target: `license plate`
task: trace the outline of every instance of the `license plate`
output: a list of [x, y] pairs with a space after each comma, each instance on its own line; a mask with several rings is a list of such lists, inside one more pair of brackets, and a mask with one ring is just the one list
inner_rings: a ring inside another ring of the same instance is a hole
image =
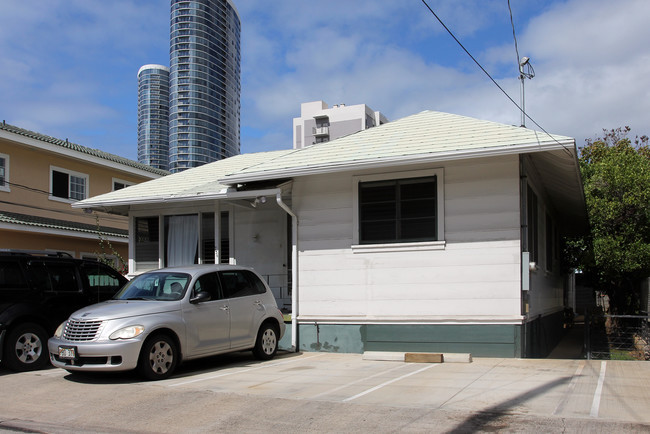
[[75, 359], [76, 357], [76, 348], [74, 347], [59, 347], [59, 357], [63, 359]]

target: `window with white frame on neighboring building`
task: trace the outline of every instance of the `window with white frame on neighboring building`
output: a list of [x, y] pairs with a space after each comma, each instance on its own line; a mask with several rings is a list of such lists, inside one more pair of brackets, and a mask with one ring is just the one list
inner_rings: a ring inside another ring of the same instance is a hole
[[9, 156], [5, 154], [0, 154], [0, 191], [10, 191], [9, 176]]
[[134, 185], [134, 183], [115, 178], [113, 178], [112, 192], [113, 191], [115, 191], [120, 190], [129, 186]]
[[73, 200], [84, 200], [87, 196], [88, 175], [56, 167], [50, 167], [50, 194], [52, 199]]

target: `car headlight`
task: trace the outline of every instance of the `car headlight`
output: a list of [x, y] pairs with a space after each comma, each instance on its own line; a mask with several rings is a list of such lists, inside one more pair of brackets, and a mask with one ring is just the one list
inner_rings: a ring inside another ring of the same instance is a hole
[[63, 330], [66, 323], [65, 321], [59, 325], [56, 330], [54, 334], [54, 337], [59, 338], [62, 336]]
[[134, 338], [138, 336], [143, 333], [145, 329], [144, 326], [138, 325], [133, 325], [135, 326], [130, 326], [122, 328], [112, 333], [108, 338], [112, 340], [125, 339], [129, 339]]

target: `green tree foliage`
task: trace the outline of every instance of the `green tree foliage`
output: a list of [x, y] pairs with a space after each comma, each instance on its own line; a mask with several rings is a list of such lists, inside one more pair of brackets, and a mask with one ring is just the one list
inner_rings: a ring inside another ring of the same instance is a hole
[[637, 310], [638, 298], [637, 290], [640, 280], [650, 275], [650, 153], [647, 136], [636, 137], [633, 141], [628, 138], [630, 127], [604, 130], [604, 137], [588, 142], [582, 150], [579, 161], [583, 179], [586, 202], [590, 225], [589, 235], [570, 244], [580, 267], [585, 272], [594, 288], [605, 292], [610, 297], [610, 307], [614, 313], [632, 313]]

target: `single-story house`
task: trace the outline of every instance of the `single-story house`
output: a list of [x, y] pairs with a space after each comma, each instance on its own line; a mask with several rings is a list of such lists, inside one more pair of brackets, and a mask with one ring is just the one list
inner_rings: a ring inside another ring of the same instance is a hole
[[475, 356], [535, 357], [547, 354], [562, 334], [564, 299], [571, 287], [571, 275], [562, 266], [561, 237], [579, 233], [588, 227], [575, 139], [441, 112], [427, 111], [328, 142], [299, 149], [241, 155], [81, 201], [73, 206], [129, 216], [129, 267], [131, 274], [176, 264], [227, 262], [252, 266], [267, 279], [281, 306], [292, 312], [291, 339], [294, 350], [353, 352], [376, 351], [422, 351], [470, 353]]

